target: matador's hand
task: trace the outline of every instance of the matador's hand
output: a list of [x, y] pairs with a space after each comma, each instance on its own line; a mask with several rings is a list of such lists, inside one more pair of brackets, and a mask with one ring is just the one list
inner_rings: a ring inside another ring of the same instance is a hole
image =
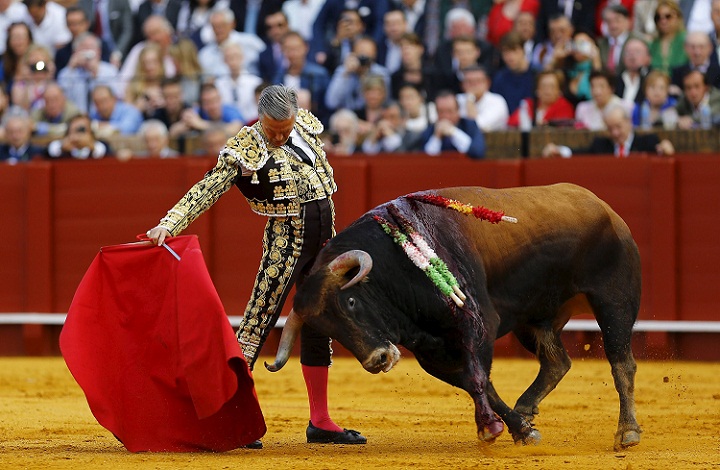
[[160, 226], [156, 226], [145, 233], [148, 237], [154, 244], [158, 245], [162, 245], [166, 237], [170, 237], [171, 236], [170, 232], [166, 229]]

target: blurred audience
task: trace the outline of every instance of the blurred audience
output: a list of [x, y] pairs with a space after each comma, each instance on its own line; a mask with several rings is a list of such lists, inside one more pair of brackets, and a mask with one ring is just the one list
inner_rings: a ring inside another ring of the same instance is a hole
[[15, 22], [10, 25], [7, 31], [7, 38], [6, 49], [1, 58], [2, 66], [0, 69], [2, 74], [0, 78], [0, 82], [4, 82], [7, 86], [6, 93], [10, 88], [18, 72], [25, 54], [33, 43], [33, 38], [30, 29], [25, 23], [19, 22]]
[[362, 142], [361, 148], [363, 153], [371, 155], [380, 153], [403, 152], [419, 150], [421, 133], [410, 131], [405, 127], [401, 108], [398, 102], [394, 101], [389, 101], [383, 105], [381, 118], [372, 129]]
[[685, 50], [685, 40], [686, 34], [681, 10], [675, 0], [659, 0], [658, 4], [654, 17], [654, 21], [657, 27], [657, 35], [653, 37], [650, 47], [651, 61], [652, 68], [670, 74], [673, 68], [683, 65], [687, 60], [687, 54]]
[[454, 151], [466, 154], [469, 158], [476, 159], [484, 158], [485, 150], [485, 140], [482, 132], [474, 121], [460, 116], [458, 105], [455, 94], [447, 89], [439, 92], [435, 100], [438, 117], [437, 121], [429, 126], [423, 133], [420, 140], [421, 148], [429, 155], [435, 156], [447, 151]]
[[502, 96], [507, 102], [509, 113], [513, 113], [519, 105], [522, 99], [533, 96], [535, 87], [535, 71], [531, 69], [524, 52], [522, 39], [515, 32], [510, 32], [501, 39], [501, 55], [505, 65], [494, 75], [492, 84], [491, 91]]
[[650, 64], [651, 60], [647, 44], [642, 40], [638, 38], [629, 38], [626, 42], [622, 58], [623, 70], [619, 75], [616, 82], [615, 93], [625, 101], [633, 103], [641, 103], [644, 99], [644, 82], [646, 77], [650, 70]]
[[0, 145], [0, 162], [4, 162], [10, 164], [29, 161], [34, 158], [44, 154], [45, 148], [32, 144], [31, 139], [33, 127], [33, 122], [26, 110], [18, 107], [12, 107], [4, 115], [2, 121], [2, 126], [5, 130], [4, 143]]
[[704, 128], [709, 128], [720, 124], [720, 90], [714, 87], [710, 86], [707, 75], [703, 74], [698, 70], [691, 70], [683, 77], [683, 94], [677, 103], [678, 125], [679, 129]]
[[98, 159], [112, 154], [112, 150], [109, 145], [105, 142], [96, 138], [93, 132], [90, 117], [84, 114], [80, 114], [72, 118], [69, 123], [65, 136], [61, 139], [51, 141], [48, 146], [46, 156], [52, 159], [68, 159], [68, 158], [85, 160], [90, 159]]
[[140, 54], [135, 75], [125, 90], [124, 101], [132, 105], [140, 111], [145, 119], [154, 115], [155, 111], [163, 106], [162, 85], [163, 81], [167, 78], [162, 59], [162, 52], [159, 45], [152, 43], [147, 43], [143, 48]]
[[52, 57], [50, 53], [45, 47], [33, 44], [24, 55], [19, 67], [18, 72], [10, 90], [10, 95], [11, 101], [14, 105], [19, 106], [29, 112], [43, 106], [43, 94], [48, 84], [54, 83], [55, 69], [55, 65]]
[[132, 105], [118, 99], [111, 88], [105, 85], [99, 85], [92, 90], [93, 109], [90, 114], [94, 129], [98, 137], [105, 139], [117, 134], [122, 135], [132, 135], [136, 133], [143, 121], [142, 113]]
[[[66, 23], [72, 38], [70, 42], [58, 49], [55, 53], [55, 61], [58, 71], [67, 66], [73, 51], [73, 43], [81, 34], [90, 32], [90, 22], [84, 10], [76, 4], [66, 9]], [[101, 40], [101, 60], [109, 62], [119, 68], [121, 64], [120, 59], [120, 54], [115, 54], [111, 59], [111, 51], [110, 47], [106, 42]]]
[[536, 80], [537, 84], [534, 98], [525, 98], [526, 107], [519, 107], [508, 119], [508, 127], [521, 127], [521, 119], [526, 119], [519, 114], [527, 111], [527, 119], [533, 127], [550, 125], [565, 126], [572, 124], [575, 116], [575, 110], [572, 104], [562, 94], [564, 77], [559, 71], [546, 70], [538, 73]]
[[266, 16], [264, 20], [264, 24], [266, 28], [267, 40], [267, 47], [259, 54], [258, 61], [258, 74], [263, 80], [268, 82], [272, 81], [279, 71], [283, 66], [284, 58], [281, 45], [283, 37], [289, 33], [288, 19], [285, 14], [280, 10], [271, 13]]
[[59, 137], [65, 134], [68, 122], [75, 116], [81, 112], [74, 103], [66, 99], [63, 89], [56, 83], [49, 83], [45, 88], [43, 95], [43, 106], [33, 110], [31, 116], [35, 124], [34, 133], [40, 136], [46, 136]]
[[678, 118], [677, 111], [675, 107], [677, 100], [669, 94], [670, 78], [666, 73], [659, 71], [651, 71], [644, 80], [644, 84], [643, 101], [635, 104], [632, 115], [632, 123], [636, 127], [648, 128], [662, 126], [667, 129], [673, 129], [676, 127]]
[[65, 7], [53, 1], [43, 0], [22, 0], [27, 9], [26, 17], [23, 21], [27, 24], [32, 32], [33, 42], [48, 49], [53, 56], [56, 50], [71, 41], [72, 37], [65, 21]]
[[626, 158], [635, 153], [647, 153], [661, 155], [671, 155], [675, 153], [674, 147], [670, 141], [666, 139], [660, 140], [657, 134], [652, 133], [638, 134], [634, 133], [629, 113], [625, 107], [620, 104], [613, 104], [605, 109], [602, 118], [610, 136], [595, 136], [589, 147], [576, 149], [550, 143], [543, 147], [542, 157], [562, 157], [567, 158], [573, 155], [585, 155], [589, 154], [612, 155], [621, 158]]
[[[712, 42], [708, 33], [697, 32], [688, 32], [685, 38], [685, 50], [689, 60], [684, 64], [672, 69], [671, 79], [673, 85], [682, 88], [683, 82], [683, 78], [691, 71], [697, 70], [704, 74], [708, 84], [714, 87], [720, 88], [720, 64], [713, 49]], [[679, 94], [677, 88], [670, 90], [674, 94]]]
[[119, 63], [126, 58], [135, 42], [134, 12], [128, 0], [115, 0], [103, 2], [99, 0], [77, 0], [77, 4], [85, 11], [87, 18], [91, 19], [90, 30], [104, 42], [108, 44], [111, 50], [111, 56], [109, 62], [119, 67]]
[[180, 121], [172, 125], [171, 129], [172, 133], [202, 132], [214, 125], [223, 126], [227, 135], [234, 135], [241, 129], [244, 123], [244, 119], [240, 111], [236, 108], [230, 105], [223, 104], [221, 96], [215, 85], [211, 83], [207, 83], [202, 85], [200, 93], [200, 101], [198, 107], [188, 108], [182, 111], [181, 117]]
[[224, 62], [228, 69], [229, 74], [218, 77], [215, 81], [215, 85], [221, 97], [223, 105], [228, 105], [238, 109], [241, 113], [245, 121], [250, 121], [258, 118], [257, 106], [255, 98], [255, 90], [263, 81], [262, 77], [249, 73], [244, 66], [244, 59], [242, 46], [237, 43], [229, 42], [222, 45], [223, 56]]
[[426, 97], [423, 90], [417, 86], [409, 83], [402, 86], [399, 91], [399, 101], [405, 121], [405, 126], [408, 131], [421, 133], [437, 120], [437, 113], [434, 102], [430, 101], [426, 101]]
[[349, 156], [356, 153], [359, 139], [360, 139], [359, 128], [359, 120], [357, 116], [353, 111], [343, 108], [333, 113], [329, 119], [329, 135], [324, 138], [324, 149], [328, 154], [342, 156]]
[[463, 92], [457, 95], [457, 99], [461, 116], [473, 119], [483, 132], [506, 130], [509, 113], [507, 103], [501, 95], [489, 91], [491, 86], [491, 79], [487, 71], [479, 65], [474, 65], [462, 70], [463, 79], [461, 85]]
[[592, 99], [578, 103], [575, 113], [575, 119], [580, 126], [593, 131], [606, 130], [603, 113], [606, 108], [617, 104], [627, 110], [629, 116], [633, 105], [624, 101], [614, 93], [614, 75], [610, 72], [606, 70], [594, 71], [589, 76]]

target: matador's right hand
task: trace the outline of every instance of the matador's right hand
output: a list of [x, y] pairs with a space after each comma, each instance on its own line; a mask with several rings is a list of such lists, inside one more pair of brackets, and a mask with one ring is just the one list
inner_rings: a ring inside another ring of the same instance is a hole
[[160, 226], [156, 226], [145, 233], [148, 237], [154, 244], [158, 245], [162, 245], [165, 239], [166, 238], [171, 236], [170, 232], [165, 228]]

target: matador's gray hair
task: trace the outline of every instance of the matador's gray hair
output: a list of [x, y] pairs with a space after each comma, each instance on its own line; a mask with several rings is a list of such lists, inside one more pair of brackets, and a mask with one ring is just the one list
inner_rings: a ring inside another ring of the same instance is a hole
[[263, 89], [258, 100], [258, 114], [260, 117], [265, 116], [275, 120], [282, 121], [297, 115], [298, 109], [298, 99], [296, 90], [292, 88], [282, 85], [272, 85]]

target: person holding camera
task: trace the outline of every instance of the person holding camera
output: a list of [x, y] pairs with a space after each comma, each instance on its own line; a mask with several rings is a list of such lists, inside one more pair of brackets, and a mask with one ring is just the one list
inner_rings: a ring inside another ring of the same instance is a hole
[[66, 134], [62, 139], [52, 141], [48, 146], [46, 156], [52, 159], [62, 158], [65, 159], [69, 158], [85, 160], [102, 158], [112, 153], [109, 145], [102, 141], [96, 139], [91, 127], [91, 121], [88, 115], [81, 114], [74, 117], [70, 120]]
[[35, 44], [31, 44], [24, 56], [18, 68], [18, 73], [15, 80], [11, 83], [10, 96], [11, 102], [28, 112], [43, 106], [43, 94], [46, 88], [49, 84], [54, 82], [55, 65], [51, 54], [46, 47]]
[[385, 82], [385, 89], [390, 90], [390, 76], [386, 68], [376, 63], [377, 47], [373, 39], [369, 37], [361, 37], [355, 41], [352, 52], [345, 59], [342, 65], [335, 70], [330, 81], [325, 97], [325, 104], [331, 110], [346, 108], [356, 112], [365, 106], [365, 101], [362, 91], [362, 84], [363, 78], [369, 75], [377, 75], [382, 77]]
[[114, 88], [117, 84], [119, 71], [114, 65], [101, 59], [101, 40], [89, 31], [78, 36], [73, 42], [73, 52], [67, 66], [59, 71], [57, 80], [65, 92], [68, 99], [75, 104], [83, 112], [88, 112], [90, 107], [89, 96], [93, 89], [100, 84], [104, 84]]

